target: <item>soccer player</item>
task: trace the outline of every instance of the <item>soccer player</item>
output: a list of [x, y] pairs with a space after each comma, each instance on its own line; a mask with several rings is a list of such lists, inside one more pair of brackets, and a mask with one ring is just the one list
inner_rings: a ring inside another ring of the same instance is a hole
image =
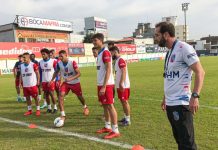
[[24, 116], [28, 116], [32, 114], [32, 106], [31, 97], [35, 99], [36, 111], [36, 116], [40, 116], [40, 108], [38, 98], [37, 99], [38, 94], [38, 90], [37, 85], [39, 85], [39, 75], [38, 66], [32, 62], [30, 61], [30, 57], [29, 53], [24, 53], [23, 56], [24, 62], [25, 63], [21, 64], [21, 72], [20, 81], [22, 81], [23, 85], [23, 91], [24, 95], [26, 98], [27, 102], [27, 106], [28, 110], [24, 115]]
[[128, 102], [130, 94], [130, 82], [128, 73], [127, 64], [124, 59], [120, 56], [119, 49], [115, 46], [114, 46], [109, 49], [112, 55], [113, 60], [115, 60], [115, 74], [116, 72], [115, 78], [116, 76], [115, 81], [116, 81], [115, 84], [117, 91], [118, 97], [120, 100], [122, 104], [124, 113], [124, 118], [119, 122], [121, 122], [123, 126], [127, 126], [131, 124], [130, 119], [130, 106]]
[[22, 85], [20, 82], [20, 67], [23, 62], [23, 60], [22, 55], [19, 55], [18, 57], [18, 61], [16, 62], [14, 68], [13, 69], [15, 80], [15, 86], [17, 94], [17, 101], [20, 102], [22, 101], [22, 99], [20, 95], [20, 87], [21, 89], [20, 85]]
[[[205, 73], [202, 67], [199, 59], [193, 47], [185, 42], [180, 41], [176, 39], [175, 34], [175, 28], [173, 24], [165, 22], [161, 22], [155, 25], [155, 41], [162, 47], [167, 47], [169, 50], [166, 55], [164, 69], [164, 93], [163, 100], [161, 106], [164, 111], [166, 110], [168, 119], [171, 125], [174, 137], [178, 145], [178, 150], [196, 150], [197, 148], [195, 141], [194, 135], [193, 116], [197, 111], [199, 107], [199, 95], [203, 85], [204, 75]], [[192, 92], [191, 91], [191, 83], [193, 71], [195, 73], [194, 84]]]
[[[43, 91], [44, 91], [47, 103], [47, 108], [48, 106], [47, 113], [54, 113], [58, 112], [57, 111], [56, 99], [54, 95], [55, 85], [53, 79], [52, 81], [52, 76], [55, 71], [56, 65], [57, 65], [57, 61], [54, 59], [50, 58], [50, 51], [47, 49], [45, 48], [41, 50], [41, 54], [43, 59], [39, 62], [39, 66], [41, 71], [42, 87]], [[50, 96], [52, 100], [52, 102], [54, 106], [53, 112], [52, 111], [50, 100]]]
[[108, 43], [108, 47], [110, 50], [110, 48], [115, 46], [114, 42], [112, 41]]
[[[120, 135], [118, 128], [117, 119], [117, 113], [115, 108], [114, 105], [113, 91], [114, 85], [114, 78], [112, 72], [112, 59], [111, 54], [108, 49], [104, 46], [103, 41], [104, 43], [104, 38], [103, 34], [99, 33], [98, 33], [92, 36], [93, 45], [98, 48], [97, 67], [97, 78], [98, 96], [99, 100], [102, 104], [104, 109], [105, 123], [105, 127], [97, 131], [97, 133], [101, 134], [102, 133], [109, 133], [108, 135], [104, 136], [105, 139], [109, 139], [117, 137], [121, 136]], [[112, 124], [112, 130], [111, 127], [111, 122]]]
[[[58, 98], [59, 96], [59, 90], [61, 82], [60, 74], [58, 74], [55, 79], [55, 89], [57, 96]], [[53, 49], [51, 50], [50, 51], [50, 58], [58, 60], [56, 61], [59, 62], [60, 61], [58, 57], [55, 57], [55, 50]]]
[[[38, 67], [39, 63], [35, 58], [35, 54], [31, 53], [33, 54], [30, 54], [30, 58], [31, 62], [35, 63]], [[39, 84], [38, 86], [38, 96], [39, 102], [41, 99], [41, 88]]]
[[59, 53], [59, 57], [61, 61], [58, 62], [56, 71], [55, 72], [53, 75], [52, 80], [54, 80], [60, 71], [61, 76], [63, 79], [64, 80], [60, 87], [59, 104], [60, 109], [61, 113], [61, 117], [64, 121], [66, 117], [66, 115], [64, 109], [64, 97], [68, 94], [70, 90], [75, 94], [80, 101], [83, 106], [83, 112], [85, 116], [89, 115], [89, 110], [85, 102], [85, 100], [82, 94], [82, 90], [81, 88], [79, 76], [80, 78], [81, 74], [76, 62], [74, 61], [72, 61], [67, 58], [67, 54], [65, 50], [61, 50]]

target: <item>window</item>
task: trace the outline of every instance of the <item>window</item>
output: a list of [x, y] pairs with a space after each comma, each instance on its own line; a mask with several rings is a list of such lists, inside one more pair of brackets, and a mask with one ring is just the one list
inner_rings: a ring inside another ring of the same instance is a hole
[[18, 41], [21, 42], [25, 42], [25, 38], [19, 38]]

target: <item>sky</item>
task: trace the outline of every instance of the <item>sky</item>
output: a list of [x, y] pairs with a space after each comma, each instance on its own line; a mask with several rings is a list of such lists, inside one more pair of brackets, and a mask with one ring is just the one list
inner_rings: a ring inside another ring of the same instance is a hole
[[108, 22], [108, 27], [109, 37], [114, 38], [120, 38], [124, 37], [131, 36], [137, 26], [138, 23], [145, 23], [150, 22], [153, 27], [156, 23], [160, 22], [162, 17], [171, 16], [178, 16], [178, 24], [184, 24], [184, 14], [181, 7], [182, 3], [186, 2], [190, 3], [189, 8], [187, 12], [187, 23], [189, 27], [189, 39], [199, 39], [202, 37], [210, 35], [214, 36], [218, 36], [218, 0], [171, 0], [0, 0], [1, 3], [0, 8], [0, 25], [10, 23], [14, 21], [16, 15], [21, 15], [52, 19], [68, 21], [73, 22], [73, 28], [75, 32], [84, 31], [84, 18], [86, 17], [93, 16], [105, 18]]

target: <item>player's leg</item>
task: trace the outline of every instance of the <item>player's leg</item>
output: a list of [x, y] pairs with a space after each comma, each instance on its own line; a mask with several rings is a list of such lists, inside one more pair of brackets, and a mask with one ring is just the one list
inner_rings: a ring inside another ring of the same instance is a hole
[[51, 103], [50, 102], [50, 98], [49, 91], [44, 91], [46, 99], [48, 109], [47, 107], [47, 113], [52, 113]]
[[65, 95], [66, 95], [64, 91], [63, 91], [61, 92], [60, 93], [59, 98], [58, 103], [59, 101], [59, 106], [61, 114], [61, 117], [64, 121], [66, 116], [66, 114], [65, 116], [64, 105], [64, 99]]
[[69, 86], [72, 92], [76, 94], [78, 99], [79, 99], [81, 103], [83, 106], [83, 112], [85, 116], [86, 114], [86, 117], [89, 113], [89, 111], [84, 98], [82, 94], [82, 91], [80, 83], [76, 83], [78, 84], [70, 85]]
[[38, 86], [35, 86], [31, 88], [31, 95], [33, 99], [34, 97], [36, 108], [36, 116], [40, 116], [40, 108], [38, 96]]
[[26, 98], [27, 108], [28, 110], [25, 114], [24, 112], [24, 116], [27, 116], [32, 114], [32, 104], [30, 96], [25, 96]]
[[41, 100], [41, 89], [40, 85], [37, 86], [38, 90], [38, 99], [40, 103]]
[[125, 119], [122, 123], [122, 125], [126, 126], [124, 125], [130, 125], [131, 124], [130, 119], [130, 106], [128, 101], [126, 100], [121, 100], [122, 105], [124, 113], [124, 117]]
[[57, 111], [56, 98], [54, 92], [55, 91], [49, 91], [49, 94], [51, 97], [54, 108], [52, 113], [56, 113]]
[[117, 113], [115, 108], [113, 104], [110, 104], [106, 105], [106, 106], [110, 115], [110, 117], [112, 125], [112, 132], [107, 135], [103, 138], [108, 139], [109, 139], [117, 137], [121, 136], [120, 135], [118, 128], [117, 117]]
[[46, 96], [45, 92], [43, 90], [43, 105], [39, 108], [42, 109], [43, 109], [47, 107]]
[[17, 101], [20, 102], [22, 101], [22, 99], [20, 95], [20, 89], [19, 85], [20, 87], [19, 83], [20, 85], [19, 80], [17, 77], [15, 80], [15, 87], [17, 95]]

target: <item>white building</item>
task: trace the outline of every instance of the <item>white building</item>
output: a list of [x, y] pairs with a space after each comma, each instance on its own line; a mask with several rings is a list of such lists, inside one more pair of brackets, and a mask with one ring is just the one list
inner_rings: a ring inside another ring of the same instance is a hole
[[92, 16], [94, 17], [88, 17], [84, 19], [85, 21], [85, 33], [87, 34], [91, 34], [100, 33], [104, 34], [105, 38], [106, 41], [108, 37], [108, 31], [107, 20], [102, 18], [96, 17]]
[[168, 17], [162, 17], [162, 21], [168, 22], [173, 24], [175, 27], [175, 37], [180, 40], [183, 41], [185, 41], [185, 36], [187, 36], [186, 40], [187, 39], [188, 41], [189, 37], [188, 27], [186, 24], [186, 28], [185, 30], [185, 25], [178, 25], [177, 16], [170, 16]]

